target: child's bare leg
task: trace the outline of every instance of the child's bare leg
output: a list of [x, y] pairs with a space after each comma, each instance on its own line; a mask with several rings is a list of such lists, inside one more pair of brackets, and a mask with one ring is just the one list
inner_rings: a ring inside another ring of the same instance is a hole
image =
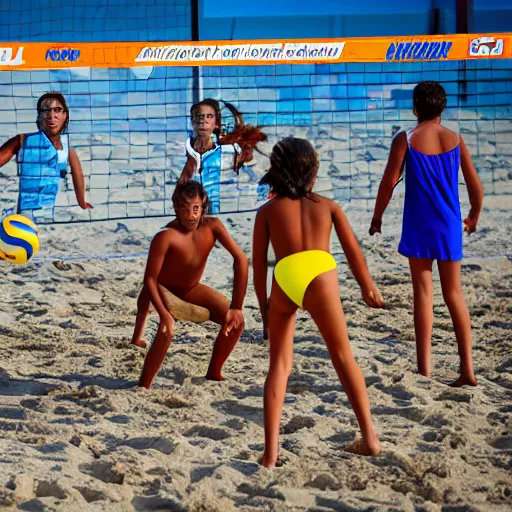
[[141, 376], [138, 385], [145, 388], [150, 389], [153, 381], [155, 377], [162, 365], [171, 342], [171, 332], [162, 332], [161, 323], [160, 325], [157, 334], [146, 356]]
[[414, 303], [414, 322], [416, 342], [418, 371], [422, 375], [429, 377], [431, 372], [431, 342], [433, 322], [433, 295], [432, 272], [432, 260], [421, 258], [409, 258], [410, 267], [413, 287]]
[[209, 366], [205, 378], [209, 380], [221, 381], [225, 380], [222, 374], [222, 367], [234, 348], [240, 337], [243, 330], [243, 326], [237, 330], [232, 330], [227, 336], [223, 333], [223, 329], [221, 325], [221, 329], [218, 334], [215, 342]]
[[131, 343], [142, 348], [146, 348], [147, 344], [146, 341], [141, 339], [143, 334], [146, 321], [149, 312], [150, 304], [150, 297], [148, 291], [144, 285], [138, 297], [137, 302], [137, 312], [134, 330], [132, 338]]
[[339, 295], [339, 287], [336, 270], [333, 270], [320, 275], [312, 281], [306, 292], [304, 300], [304, 307], [311, 315], [319, 329], [325, 341], [338, 376], [348, 397], [360, 426], [363, 439], [349, 444], [346, 449], [362, 455], [378, 455], [381, 451], [381, 446], [372, 420], [369, 401], [365, 382], [362, 372], [353, 355], [350, 347], [345, 319]]
[[227, 313], [229, 309], [229, 302], [223, 294], [203, 284], [198, 284], [191, 290], [184, 295], [183, 300], [196, 305], [204, 307], [210, 311], [210, 320], [220, 325], [220, 329], [215, 342], [210, 363], [206, 375], [206, 379], [219, 381], [224, 380], [222, 373], [222, 367], [234, 348], [240, 337], [243, 330], [243, 326], [236, 330], [233, 330], [226, 336], [223, 331]]
[[461, 270], [461, 261], [439, 261], [438, 265], [444, 300], [449, 310], [453, 323], [458, 346], [458, 351], [460, 358], [460, 377], [450, 385], [457, 387], [464, 385], [477, 385], [474, 373], [472, 359], [472, 338], [469, 312], [463, 294], [460, 276]]
[[264, 389], [264, 418], [265, 444], [262, 465], [268, 468], [274, 467], [277, 463], [279, 448], [279, 436], [281, 415], [289, 376], [292, 370], [293, 356], [293, 342], [295, 326], [295, 314], [298, 307], [279, 289], [277, 284], [273, 282], [272, 297], [267, 319], [268, 323], [269, 347], [270, 356], [269, 367]]

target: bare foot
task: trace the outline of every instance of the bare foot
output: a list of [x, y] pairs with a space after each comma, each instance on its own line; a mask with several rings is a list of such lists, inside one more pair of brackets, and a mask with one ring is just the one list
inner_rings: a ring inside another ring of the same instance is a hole
[[147, 347], [147, 343], [145, 340], [139, 339], [140, 340], [133, 341], [130, 343], [141, 348], [145, 348]]
[[218, 381], [224, 381], [225, 379], [221, 374], [207, 373], [205, 377], [207, 380]]
[[460, 387], [466, 385], [475, 386], [479, 385], [478, 384], [474, 376], [469, 376], [461, 375], [460, 377], [453, 382], [448, 385], [451, 387]]
[[380, 443], [378, 440], [369, 444], [363, 439], [357, 439], [349, 443], [345, 448], [345, 450], [358, 455], [369, 456], [375, 456], [380, 454], [382, 450]]
[[268, 459], [263, 458], [261, 462], [261, 465], [266, 468], [269, 469], [274, 469], [276, 466], [276, 461], [266, 460]]
[[258, 463], [265, 467], [265, 468], [270, 469], [278, 468], [283, 466], [285, 462], [286, 461], [280, 458], [273, 458], [269, 456], [268, 457], [265, 453], [259, 457], [257, 461], [258, 461]]

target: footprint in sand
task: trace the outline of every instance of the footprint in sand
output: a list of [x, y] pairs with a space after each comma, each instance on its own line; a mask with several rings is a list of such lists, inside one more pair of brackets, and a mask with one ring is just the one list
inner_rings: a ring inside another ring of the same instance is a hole
[[139, 451], [148, 450], [152, 449], [160, 452], [166, 455], [170, 455], [175, 449], [175, 444], [170, 440], [164, 437], [142, 437], [130, 439], [119, 444], [127, 446]]
[[91, 463], [81, 464], [78, 467], [80, 472], [98, 479], [106, 483], [123, 484], [125, 476], [125, 473], [121, 465], [114, 462], [97, 460]]
[[24, 420], [26, 419], [25, 412], [23, 409], [12, 407], [0, 407], [0, 418], [2, 418], [12, 420]]
[[98, 501], [119, 501], [112, 496], [108, 494], [103, 491], [94, 489], [87, 487], [73, 487], [80, 493], [87, 503], [92, 503]]
[[211, 477], [215, 471], [221, 465], [212, 466], [200, 467], [193, 469], [190, 473], [190, 479], [191, 483], [196, 483], [200, 481], [205, 478]]
[[240, 418], [231, 418], [226, 421], [221, 424], [221, 425], [226, 427], [237, 431], [241, 431], [249, 425], [248, 421]]
[[171, 409], [187, 408], [194, 407], [195, 404], [187, 398], [177, 395], [173, 395], [168, 397], [162, 398], [157, 398], [152, 401], [157, 404], [162, 405]]
[[171, 497], [149, 496], [135, 496], [131, 503], [135, 510], [136, 511], [152, 511], [150, 510], [158, 511], [162, 510], [170, 511], [183, 512], [187, 509], [179, 502], [177, 498]]
[[182, 370], [178, 368], [171, 367], [171, 368], [167, 367], [160, 372], [159, 377], [174, 381], [177, 384], [182, 385], [187, 377], [188, 377], [187, 373]]
[[295, 416], [285, 425], [283, 430], [285, 434], [291, 434], [305, 428], [312, 428], [315, 426], [316, 422], [314, 418], [307, 416]]
[[473, 398], [471, 394], [459, 391], [448, 390], [441, 393], [441, 394], [434, 398], [434, 400], [439, 401], [450, 401], [457, 402], [470, 403]]
[[342, 488], [342, 486], [334, 476], [329, 473], [322, 473], [315, 476], [310, 482], [306, 484], [306, 486], [322, 490], [322, 491], [331, 490], [336, 491]]
[[33, 398], [35, 399], [30, 398], [32, 399], [21, 400], [20, 405], [26, 409], [32, 410], [38, 412], [46, 412], [48, 411], [48, 407], [43, 403], [42, 399], [38, 398]]
[[257, 485], [251, 485], [246, 483], [242, 483], [242, 484], [238, 486], [237, 491], [246, 494], [250, 497], [263, 497], [272, 499], [276, 500], [285, 501], [285, 496], [274, 487], [270, 487], [271, 483], [268, 488], [261, 487]]
[[495, 439], [489, 444], [496, 449], [501, 450], [508, 451], [512, 452], [512, 435], [502, 435], [502, 436]]
[[34, 447], [34, 449], [42, 453], [49, 453], [53, 454], [61, 452], [64, 452], [67, 448], [67, 444], [62, 442], [58, 442], [54, 443], [46, 444]]
[[245, 420], [251, 421], [263, 427], [263, 408], [242, 404], [238, 401], [227, 400], [225, 401], [211, 403], [212, 407], [225, 414], [236, 416]]
[[120, 415], [116, 415], [109, 417], [105, 418], [109, 421], [116, 424], [120, 424], [124, 425], [129, 424], [132, 419], [134, 419], [130, 416], [121, 414]]
[[415, 395], [404, 388], [406, 387], [402, 385], [394, 386], [386, 386], [382, 384], [376, 384], [376, 388], [385, 393], [389, 395], [394, 399], [400, 401], [410, 401]]
[[212, 427], [204, 425], [196, 425], [183, 434], [187, 437], [200, 437], [207, 438], [213, 440], [221, 440], [229, 438], [232, 434], [227, 430], [222, 428]]

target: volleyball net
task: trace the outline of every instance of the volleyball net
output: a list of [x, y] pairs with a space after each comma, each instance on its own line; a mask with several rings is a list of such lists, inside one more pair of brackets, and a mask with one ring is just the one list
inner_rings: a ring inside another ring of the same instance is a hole
[[[196, 100], [211, 98], [235, 105], [246, 124], [258, 125], [268, 136], [268, 141], [259, 144], [252, 161], [246, 162], [237, 174], [228, 164], [219, 169], [221, 214], [256, 210], [265, 198], [257, 182], [268, 168], [270, 151], [277, 141], [291, 134], [309, 139], [320, 156], [320, 169], [315, 190], [353, 208], [371, 209], [386, 164], [392, 137], [398, 130], [413, 126], [412, 90], [422, 80], [439, 80], [448, 94], [448, 104], [442, 119], [446, 126], [463, 135], [488, 194], [512, 194], [510, 141], [512, 137], [512, 35], [505, 34], [297, 41], [233, 41], [190, 43], [0, 43], [0, 143], [19, 133], [36, 132], [36, 102], [47, 91], [62, 92], [70, 110], [69, 143], [77, 152], [85, 176], [86, 196], [95, 209], [82, 211], [77, 205], [70, 174], [62, 181], [54, 209], [37, 219], [41, 223], [117, 219], [173, 215], [171, 195], [186, 161], [185, 143], [192, 130], [189, 109]], [[1, 194], [0, 209], [16, 203], [18, 190], [18, 167], [14, 160], [0, 169]], [[228, 133], [236, 124], [232, 112], [222, 107], [223, 131]]]

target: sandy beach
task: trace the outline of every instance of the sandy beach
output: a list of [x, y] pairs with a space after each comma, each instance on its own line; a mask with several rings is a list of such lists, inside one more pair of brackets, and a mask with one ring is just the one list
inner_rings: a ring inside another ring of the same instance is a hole
[[[432, 379], [417, 375], [412, 308], [412, 292], [406, 259], [396, 252], [401, 227], [399, 211], [385, 216], [382, 236], [368, 237], [370, 213], [347, 205], [345, 209], [385, 301], [385, 310], [372, 310], [365, 305], [337, 242], [331, 248], [338, 262], [340, 289], [353, 350], [366, 378], [374, 419], [384, 448], [381, 456], [365, 458], [345, 452], [342, 448], [356, 436], [357, 423], [316, 326], [303, 311], [297, 315], [294, 364], [283, 411], [281, 439], [282, 467], [267, 471], [257, 463], [263, 447], [263, 389], [268, 361], [251, 275], [245, 306], [246, 329], [224, 369], [225, 382], [211, 382], [204, 379], [217, 326], [179, 322], [170, 351], [151, 391], [135, 387], [146, 351], [129, 345], [149, 242], [165, 219], [41, 226], [41, 251], [31, 263], [17, 267], [0, 262], [0, 281], [3, 303], [0, 313], [0, 510], [57, 511], [269, 511], [506, 512], [512, 505], [512, 240], [510, 196], [486, 199], [478, 233], [464, 238], [463, 285], [472, 320], [477, 388], [452, 389], [446, 385], [457, 376], [458, 355], [453, 329], [435, 270], [435, 312]], [[232, 263], [223, 248], [214, 248], [203, 281], [230, 296]], [[231, 234], [250, 256], [254, 213], [221, 217]], [[158, 317], [152, 316], [145, 332], [150, 341], [156, 330]]]

